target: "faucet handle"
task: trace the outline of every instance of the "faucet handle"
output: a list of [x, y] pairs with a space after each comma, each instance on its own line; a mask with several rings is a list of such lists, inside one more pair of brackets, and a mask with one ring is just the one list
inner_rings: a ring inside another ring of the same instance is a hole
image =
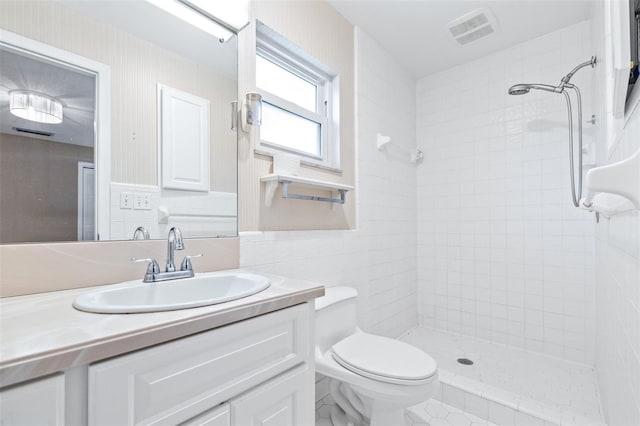
[[202, 257], [204, 253], [200, 253], [200, 254], [193, 255], [189, 255], [185, 256], [181, 264], [181, 270], [184, 271], [192, 270], [192, 266], [191, 259], [194, 258]]
[[158, 263], [155, 259], [151, 258], [140, 258], [142, 259], [134, 258], [130, 258], [131, 262], [136, 263], [144, 262], [148, 262], [147, 273], [148, 274], [156, 274], [160, 272], [160, 268]]

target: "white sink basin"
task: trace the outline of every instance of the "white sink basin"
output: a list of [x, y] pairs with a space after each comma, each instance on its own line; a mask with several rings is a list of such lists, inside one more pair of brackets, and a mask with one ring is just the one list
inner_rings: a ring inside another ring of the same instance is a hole
[[236, 272], [211, 272], [209, 273], [199, 273], [195, 277], [154, 283], [144, 283], [140, 280], [124, 283], [116, 288], [104, 289], [80, 295], [73, 301], [73, 306], [79, 310], [96, 313], [135, 313], [164, 311], [198, 307], [226, 302], [246, 297], [264, 290], [271, 284], [268, 278], [255, 274]]

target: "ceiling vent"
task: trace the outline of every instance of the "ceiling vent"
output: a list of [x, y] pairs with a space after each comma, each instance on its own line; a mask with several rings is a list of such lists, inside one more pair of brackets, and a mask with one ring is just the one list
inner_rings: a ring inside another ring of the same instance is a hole
[[54, 133], [45, 131], [35, 130], [25, 128], [17, 127], [13, 127], [13, 129], [17, 132], [26, 133], [39, 136], [50, 137], [54, 135]]
[[447, 27], [451, 36], [459, 43], [463, 45], [487, 36], [497, 31], [498, 29], [496, 18], [488, 8], [480, 8], [464, 15], [448, 23]]

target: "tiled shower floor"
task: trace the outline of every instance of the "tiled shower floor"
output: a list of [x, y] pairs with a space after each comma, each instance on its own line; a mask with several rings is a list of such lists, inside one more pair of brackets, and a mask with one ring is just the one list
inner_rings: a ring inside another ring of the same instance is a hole
[[[422, 349], [436, 360], [444, 393], [443, 398], [444, 402], [499, 424], [528, 424], [597, 425], [603, 424], [594, 368], [483, 341], [430, 329], [419, 327], [404, 335], [401, 339]], [[470, 358], [474, 363], [471, 367], [457, 362], [457, 358]]]

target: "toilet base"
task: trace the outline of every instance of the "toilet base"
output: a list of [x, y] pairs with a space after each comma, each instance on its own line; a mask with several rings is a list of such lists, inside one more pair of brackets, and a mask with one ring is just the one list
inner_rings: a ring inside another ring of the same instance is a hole
[[356, 423], [349, 419], [342, 409], [337, 406], [335, 406], [332, 410], [330, 414], [330, 418], [332, 426], [367, 426], [360, 423]]
[[380, 400], [376, 400], [364, 396], [355, 391], [352, 387], [335, 379], [330, 379], [330, 393], [337, 405], [331, 412], [331, 418], [333, 426], [402, 426], [406, 424], [404, 406]]
[[376, 403], [372, 408], [371, 419], [370, 426], [402, 426], [406, 425], [405, 414], [404, 408], [390, 407], [382, 403]]
[[405, 417], [404, 409], [387, 410], [382, 408], [379, 409], [377, 413], [375, 409], [372, 413], [371, 422], [355, 422], [349, 419], [342, 409], [336, 406], [332, 409], [330, 417], [332, 426], [403, 426], [407, 424]]

